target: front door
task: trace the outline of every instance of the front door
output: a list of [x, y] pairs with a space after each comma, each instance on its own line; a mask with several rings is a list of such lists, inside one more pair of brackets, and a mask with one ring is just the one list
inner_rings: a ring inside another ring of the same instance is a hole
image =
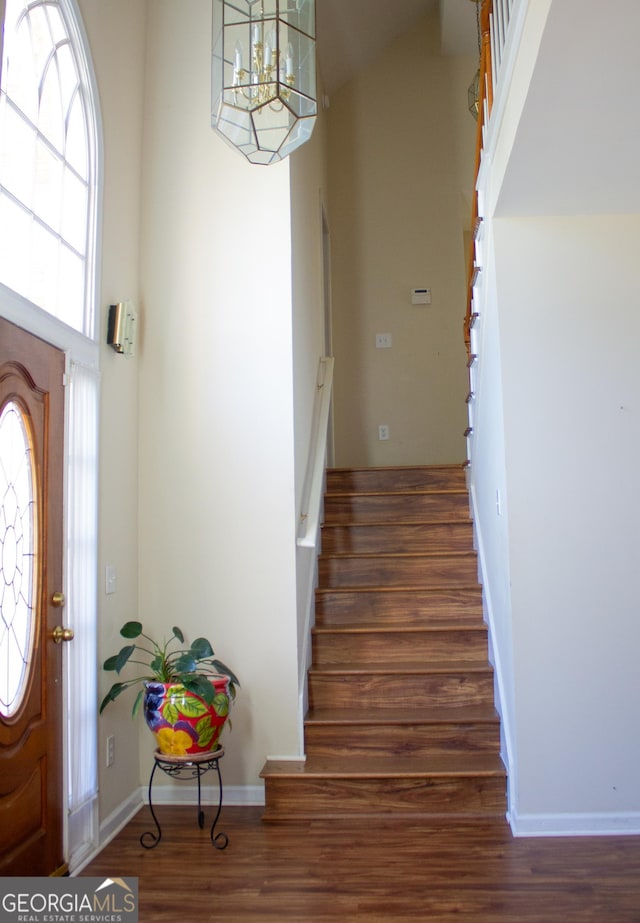
[[62, 549], [64, 421], [64, 353], [0, 317], [0, 875], [55, 875], [65, 871], [62, 835], [63, 794], [62, 665], [61, 623], [63, 562]]

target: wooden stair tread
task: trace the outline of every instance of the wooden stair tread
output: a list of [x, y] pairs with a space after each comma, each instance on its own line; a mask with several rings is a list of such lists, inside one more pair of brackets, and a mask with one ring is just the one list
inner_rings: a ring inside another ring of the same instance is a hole
[[397, 466], [373, 468], [360, 467], [350, 468], [328, 468], [327, 473], [327, 493], [346, 489], [360, 492], [374, 487], [390, 492], [395, 492], [400, 489], [413, 490], [428, 487], [466, 487], [466, 476], [463, 463], [450, 465], [426, 466]]
[[[315, 593], [319, 594], [324, 593], [329, 594], [341, 591], [347, 594], [359, 592], [365, 593], [370, 592], [378, 593], [393, 592], [413, 592], [417, 593], [425, 591], [430, 591], [446, 593], [451, 589], [455, 591], [460, 588], [451, 584], [435, 583], [407, 584], [369, 584], [322, 586], [317, 588]], [[476, 590], [480, 598], [481, 593], [481, 588], [468, 586], [469, 591]]]
[[390, 709], [372, 708], [318, 708], [310, 709], [305, 719], [305, 724], [323, 725], [405, 725], [428, 724], [472, 723], [499, 724], [499, 717], [493, 705], [471, 705], [465, 706], [411, 707], [389, 714]]
[[336, 559], [341, 560], [357, 558], [358, 559], [370, 559], [374, 558], [393, 559], [412, 559], [419, 558], [438, 559], [447, 558], [460, 559], [471, 558], [475, 559], [477, 556], [476, 552], [472, 550], [458, 550], [430, 551], [426, 550], [424, 551], [396, 552], [382, 552], [378, 551], [368, 552], [324, 552], [319, 555], [320, 560]]
[[351, 779], [360, 778], [394, 779], [398, 778], [457, 777], [501, 777], [505, 775], [505, 768], [499, 756], [488, 754], [455, 754], [445, 756], [437, 755], [421, 759], [389, 757], [323, 757], [311, 758], [305, 761], [288, 761], [268, 760], [260, 774], [262, 778], [273, 775], [282, 778], [294, 777]]
[[330, 635], [342, 632], [349, 634], [384, 634], [388, 633], [415, 634], [420, 632], [436, 637], [440, 634], [449, 634], [453, 632], [468, 633], [473, 632], [482, 633], [487, 633], [487, 626], [483, 619], [482, 614], [478, 613], [477, 617], [467, 614], [443, 616], [430, 621], [428, 616], [422, 616], [414, 621], [408, 619], [383, 625], [378, 622], [368, 622], [363, 619], [354, 618], [353, 622], [345, 621], [334, 623], [324, 621], [317, 623], [312, 630], [312, 634], [323, 635]]
[[477, 578], [477, 557], [475, 552], [419, 552], [399, 553], [347, 553], [321, 554], [318, 559], [318, 583], [322, 587], [339, 586], [351, 587], [389, 585], [407, 587], [456, 587], [461, 583], [469, 584]]
[[362, 621], [402, 625], [406, 624], [429, 625], [441, 622], [447, 625], [453, 625], [471, 620], [483, 620], [482, 589], [477, 584], [464, 590], [454, 586], [446, 587], [397, 588], [393, 586], [348, 588], [344, 587], [325, 587], [316, 589], [316, 625], [331, 626], [358, 624]]
[[468, 523], [470, 519], [469, 498], [466, 487], [444, 488], [438, 486], [427, 489], [416, 489], [391, 491], [387, 489], [357, 490], [334, 490], [325, 494], [324, 517], [324, 525], [336, 525], [354, 521], [360, 524], [384, 521], [392, 522], [396, 520], [404, 522], [419, 523], [426, 520], [437, 522], [448, 522], [452, 520]]
[[330, 474], [343, 472], [352, 473], [364, 472], [367, 473], [373, 471], [385, 473], [416, 471], [437, 471], [441, 470], [452, 471], [464, 470], [465, 462], [443, 462], [443, 463], [431, 465], [413, 464], [407, 464], [380, 466], [373, 468], [367, 465], [345, 466], [332, 466], [327, 469]]
[[344, 635], [381, 634], [415, 634], [422, 633], [426, 635], [450, 632], [454, 631], [486, 633], [487, 627], [481, 616], [473, 620], [466, 616], [466, 621], [461, 618], [451, 625], [442, 620], [433, 624], [414, 624], [409, 621], [404, 624], [381, 624], [377, 622], [365, 622], [359, 621], [352, 624], [328, 625], [315, 625], [312, 630], [312, 634], [323, 635], [329, 635], [340, 634]]
[[436, 673], [492, 673], [493, 669], [487, 661], [482, 662], [446, 660], [424, 661], [393, 663], [379, 663], [373, 662], [365, 664], [330, 664], [324, 665], [312, 664], [308, 672], [315, 675], [404, 675], [430, 675]]
[[[473, 523], [472, 519], [461, 520], [455, 517], [445, 518], [440, 518], [433, 520], [427, 517], [423, 519], [401, 519], [394, 516], [392, 523], [385, 519], [375, 520], [370, 520], [363, 522], [359, 520], [335, 522], [323, 522], [323, 528], [330, 529], [355, 528], [357, 529], [370, 528], [388, 529], [390, 527], [412, 527], [410, 528], [451, 526], [458, 527], [465, 526], [471, 528]], [[465, 491], [455, 491], [455, 493], [465, 493]], [[386, 493], [378, 495], [388, 496], [390, 494]]]
[[388, 497], [394, 499], [405, 496], [414, 498], [421, 495], [438, 496], [436, 495], [449, 496], [453, 496], [468, 495], [468, 491], [464, 486], [458, 487], [435, 487], [403, 488], [395, 491], [386, 489], [356, 490], [328, 490], [326, 496], [332, 499], [343, 497], [356, 497], [360, 498], [375, 497]]
[[394, 518], [392, 522], [383, 519], [364, 522], [356, 520], [352, 521], [330, 522], [323, 523], [322, 530], [351, 529], [363, 530], [368, 529], [378, 529], [383, 530], [391, 528], [404, 528], [417, 529], [435, 527], [458, 527], [472, 528], [472, 520], [448, 519], [443, 518], [434, 520], [426, 518], [422, 519], [404, 520]]
[[375, 468], [366, 465], [360, 466], [335, 466], [328, 468], [328, 473], [356, 473], [363, 472], [367, 473], [373, 471], [385, 473], [416, 471], [453, 471], [464, 470], [465, 462], [451, 462], [432, 465], [425, 465], [415, 464], [380, 466]]
[[316, 587], [316, 594], [325, 594], [338, 593], [342, 594], [359, 593], [365, 594], [370, 592], [399, 594], [408, 592], [416, 595], [427, 593], [433, 596], [444, 594], [448, 596], [462, 598], [471, 595], [481, 596], [481, 587], [477, 584], [465, 584], [453, 586], [443, 585], [417, 586], [413, 585], [405, 586], [393, 585], [371, 586], [356, 586]]

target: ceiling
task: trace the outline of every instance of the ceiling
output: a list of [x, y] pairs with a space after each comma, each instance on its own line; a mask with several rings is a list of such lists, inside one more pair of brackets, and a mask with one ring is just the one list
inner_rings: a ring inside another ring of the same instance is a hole
[[362, 69], [383, 48], [410, 28], [418, 19], [436, 8], [440, 9], [442, 51], [446, 54], [477, 54], [477, 36], [475, 0], [316, 0], [318, 62], [326, 93], [330, 95]]
[[551, 5], [523, 102], [495, 213], [504, 216], [637, 214], [640, 210], [640, 121], [638, 117], [638, 87], [640, 83], [640, 57], [637, 49], [640, 32], [640, 5], [637, 0], [616, 0], [616, 16], [584, 16], [584, 0], [562, 0]]

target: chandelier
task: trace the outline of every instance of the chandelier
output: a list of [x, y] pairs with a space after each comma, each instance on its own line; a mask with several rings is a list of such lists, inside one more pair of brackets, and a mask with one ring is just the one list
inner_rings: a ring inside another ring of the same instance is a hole
[[212, 126], [227, 142], [241, 151], [252, 163], [269, 164], [282, 160], [311, 137], [317, 115], [315, 49], [315, 0], [213, 0], [212, 85]]

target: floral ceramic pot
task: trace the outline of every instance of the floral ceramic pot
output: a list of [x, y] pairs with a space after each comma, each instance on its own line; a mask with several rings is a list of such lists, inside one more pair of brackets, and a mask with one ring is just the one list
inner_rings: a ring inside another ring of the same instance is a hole
[[213, 751], [217, 748], [220, 735], [229, 713], [228, 677], [211, 677], [216, 692], [211, 706], [197, 695], [186, 690], [182, 684], [173, 683], [145, 682], [144, 713], [147, 724], [155, 736], [161, 753], [173, 756], [185, 756]]

